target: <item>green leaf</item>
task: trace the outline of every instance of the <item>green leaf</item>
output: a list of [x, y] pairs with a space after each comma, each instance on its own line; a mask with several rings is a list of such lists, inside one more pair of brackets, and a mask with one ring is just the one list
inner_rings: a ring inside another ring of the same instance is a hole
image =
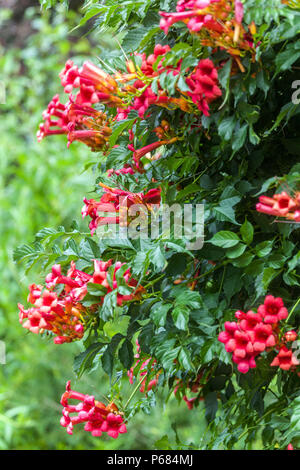
[[258, 196], [265, 193], [269, 188], [271, 185], [277, 181], [277, 177], [275, 176], [276, 177], [271, 177], [266, 180], [262, 186], [261, 190], [254, 195], [257, 196]]
[[247, 252], [238, 257], [233, 259], [231, 262], [234, 266], [239, 267], [244, 267], [248, 266], [251, 262], [253, 260], [254, 256], [253, 254]]
[[113, 313], [115, 308], [117, 305], [117, 295], [116, 290], [114, 290], [105, 295], [103, 304], [100, 310], [100, 317], [106, 322], [109, 318], [113, 317]]
[[167, 348], [164, 353], [160, 358], [159, 360], [165, 370], [168, 371], [174, 366], [174, 361], [178, 356], [178, 352], [179, 354], [180, 347], [175, 347], [177, 348], [171, 349]]
[[248, 124], [246, 123], [241, 126], [238, 124], [235, 129], [232, 141], [232, 150], [235, 152], [241, 148], [242, 148], [245, 142], [247, 136], [248, 128]]
[[205, 415], [206, 419], [209, 423], [214, 420], [218, 409], [218, 405], [217, 394], [216, 392], [211, 392], [204, 396], [205, 404]]
[[229, 117], [222, 119], [221, 123], [220, 123], [218, 128], [218, 132], [221, 138], [222, 138], [226, 141], [230, 140], [236, 124], [236, 120], [235, 116], [229, 116]]
[[182, 330], [187, 330], [187, 325], [188, 325], [190, 309], [185, 305], [178, 305], [180, 306], [176, 306], [172, 312], [172, 317], [174, 321], [175, 326], [179, 329]]
[[191, 91], [184, 78], [180, 75], [177, 83], [177, 87], [182, 91], [184, 92]]
[[170, 445], [169, 439], [167, 435], [163, 435], [159, 440], [157, 440], [154, 444], [155, 449], [162, 450], [171, 450], [173, 449], [171, 443]]
[[218, 73], [218, 78], [221, 85], [224, 89], [227, 89], [228, 84], [229, 86], [230, 75], [232, 67], [232, 60], [230, 59], [226, 61], [225, 65], [221, 67]]
[[129, 128], [131, 128], [134, 122], [137, 118], [137, 116], [133, 117], [135, 118], [118, 121], [117, 121], [112, 130], [112, 135], [111, 133], [109, 144], [110, 142], [110, 147], [113, 147], [116, 143], [118, 138], [123, 131]]
[[213, 237], [209, 242], [216, 246], [223, 248], [229, 248], [233, 247], [238, 244], [240, 240], [237, 234], [233, 232], [229, 231], [221, 231], [217, 233], [213, 236]]
[[[98, 297], [99, 296], [101, 297], [107, 294], [107, 288], [99, 284], [89, 282], [88, 284], [87, 282], [87, 288], [88, 292], [90, 295]], [[96, 303], [96, 300], [95, 301]]]
[[252, 125], [258, 121], [260, 114], [260, 108], [256, 105], [251, 105], [248, 103], [241, 101], [240, 100], [238, 107], [238, 111], [242, 119], [246, 120], [250, 125]]
[[147, 354], [151, 354], [150, 346], [151, 344], [154, 333], [154, 326], [152, 322], [151, 322], [144, 326], [143, 326], [142, 330], [138, 337], [138, 341], [141, 347], [142, 351], [146, 353]]
[[135, 51], [137, 47], [138, 46], [149, 31], [148, 29], [141, 25], [141, 26], [135, 28], [128, 31], [123, 40], [122, 43], [123, 48], [128, 52]]
[[193, 363], [192, 364], [190, 353], [188, 349], [186, 348], [181, 348], [178, 356], [178, 360], [181, 366], [185, 372], [190, 371], [195, 369]]
[[269, 130], [264, 133], [264, 136], [267, 136], [273, 132], [281, 123], [285, 118], [286, 123], [287, 122], [288, 122], [292, 116], [299, 112], [299, 106], [291, 101], [287, 103], [281, 108], [281, 109], [273, 125]]
[[224, 221], [228, 221], [236, 225], [239, 225], [235, 218], [235, 212], [231, 203], [230, 200], [226, 200], [221, 202], [220, 206], [214, 208], [214, 212], [216, 212], [218, 216], [218, 220]]
[[173, 305], [170, 303], [164, 303], [160, 301], [154, 304], [151, 308], [150, 312], [150, 316], [153, 321], [157, 327], [161, 327], [165, 325], [167, 313]]
[[231, 259], [240, 257], [244, 252], [246, 248], [246, 245], [241, 243], [239, 244], [226, 250], [226, 256]]
[[75, 357], [73, 367], [74, 371], [77, 376], [77, 378], [80, 378], [84, 372], [84, 371], [89, 370], [92, 366], [94, 358], [103, 347], [105, 343], [95, 343], [91, 345], [86, 349], [86, 350]]
[[106, 322], [103, 327], [103, 331], [107, 336], [111, 338], [117, 334], [118, 333], [123, 334], [121, 335], [126, 336], [127, 331], [131, 317], [126, 315], [122, 315], [122, 316], [118, 318], [111, 321]]
[[119, 351], [118, 355], [120, 360], [122, 364], [126, 370], [129, 370], [134, 360], [133, 347], [131, 342], [127, 339], [125, 339]]
[[165, 255], [160, 245], [157, 245], [155, 249], [151, 250], [150, 259], [151, 263], [154, 265], [156, 272], [161, 271], [162, 271], [165, 266], [167, 265], [167, 261], [166, 260]]
[[242, 237], [243, 241], [248, 245], [251, 244], [252, 240], [253, 240], [254, 230], [253, 225], [247, 220], [246, 219], [243, 225], [242, 225], [240, 230]]
[[118, 333], [112, 338], [111, 342], [107, 347], [104, 353], [101, 358], [101, 361], [103, 369], [110, 377], [112, 377], [115, 359], [115, 352], [118, 347], [120, 342], [123, 338], [123, 336], [122, 335]]
[[256, 245], [255, 249], [257, 256], [262, 258], [268, 255], [272, 250], [273, 244], [273, 240], [269, 241], [265, 241]]
[[241, 276], [241, 270], [238, 269], [232, 266], [228, 266], [226, 273], [226, 276], [224, 282], [224, 290], [226, 297], [228, 301], [238, 292], [239, 292], [243, 284]]
[[300, 56], [300, 51], [299, 44], [295, 43], [291, 43], [293, 44], [288, 44], [287, 48], [282, 52], [278, 53], [275, 59], [276, 69], [276, 73], [277, 73], [281, 72], [290, 68], [293, 64]]
[[201, 307], [202, 305], [202, 301], [200, 293], [196, 291], [192, 291], [186, 287], [180, 286], [175, 286], [172, 290], [172, 296], [175, 297], [175, 306], [178, 306], [185, 305], [192, 309], [196, 309]]

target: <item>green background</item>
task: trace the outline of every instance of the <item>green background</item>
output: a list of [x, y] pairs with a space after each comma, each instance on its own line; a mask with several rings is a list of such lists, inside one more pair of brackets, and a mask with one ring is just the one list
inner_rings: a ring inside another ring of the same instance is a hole
[[[73, 357], [81, 351], [79, 344], [55, 346], [51, 340], [28, 333], [18, 322], [18, 302], [26, 304], [29, 283], [42, 283], [46, 274], [33, 270], [28, 276], [23, 267], [14, 263], [12, 257], [13, 250], [20, 244], [33, 242], [35, 233], [45, 227], [71, 226], [73, 219], [79, 220], [83, 196], [91, 192], [94, 178], [91, 170], [81, 172], [85, 164], [91, 157], [89, 149], [78, 142], [67, 149], [65, 136], [59, 136], [46, 139], [39, 144], [36, 139], [36, 134], [43, 111], [54, 94], [63, 92], [58, 75], [66, 59], [71, 57], [80, 62], [86, 56], [95, 56], [111, 44], [109, 35], [100, 38], [95, 33], [87, 35], [82, 29], [72, 30], [79, 21], [74, 11], [67, 12], [61, 5], [54, 10], [41, 13], [36, 1], [23, 4], [37, 4], [23, 9], [17, 16], [13, 7], [0, 9], [0, 26], [3, 32], [0, 41], [0, 79], [6, 90], [6, 102], [0, 105], [0, 198], [1, 212], [0, 235], [0, 338], [6, 344], [6, 365], [0, 365], [0, 449], [139, 449], [168, 448], [168, 440], [176, 447], [176, 434], [171, 424], [175, 423], [181, 443], [199, 445], [205, 427], [204, 412], [201, 407], [194, 411], [189, 411], [185, 403], [178, 404], [172, 396], [166, 406], [161, 396], [155, 407], [143, 411], [134, 417], [128, 426], [128, 433], [115, 440], [108, 437], [95, 438], [77, 427], [73, 436], [69, 436], [59, 423], [62, 408], [59, 401], [67, 380], [71, 379], [73, 389], [95, 395], [98, 399], [109, 390], [108, 379], [97, 370], [77, 381], [72, 369]], [[130, 396], [131, 388], [125, 377], [126, 393]], [[136, 399], [141, 400], [142, 396], [139, 392]], [[83, 221], [81, 226], [87, 228]]]

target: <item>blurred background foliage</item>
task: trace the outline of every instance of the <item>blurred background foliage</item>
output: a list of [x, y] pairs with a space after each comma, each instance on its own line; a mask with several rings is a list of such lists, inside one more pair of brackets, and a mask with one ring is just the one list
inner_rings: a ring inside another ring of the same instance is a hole
[[[150, 395], [147, 400], [140, 398], [141, 406], [150, 416], [140, 413], [129, 424], [128, 433], [116, 441], [110, 438], [95, 438], [77, 428], [72, 437], [59, 424], [61, 414], [60, 397], [64, 390], [66, 381], [70, 379], [77, 390], [101, 397], [108, 389], [108, 379], [97, 370], [77, 381], [72, 369], [73, 357], [81, 351], [78, 344], [55, 346], [50, 340], [27, 333], [18, 322], [17, 302], [25, 303], [29, 283], [42, 281], [46, 273], [32, 272], [27, 277], [23, 266], [16, 265], [12, 259], [12, 252], [19, 244], [32, 242], [35, 233], [45, 227], [71, 226], [73, 218], [78, 220], [83, 198], [93, 186], [94, 178], [91, 171], [81, 172], [88, 158], [89, 150], [81, 144], [74, 144], [67, 150], [64, 136], [45, 140], [39, 145], [36, 140], [36, 133], [43, 111], [54, 94], [61, 91], [58, 75], [67, 58], [71, 57], [80, 62], [84, 56], [94, 56], [113, 45], [109, 35], [98, 37], [96, 33], [87, 34], [90, 25], [74, 30], [79, 21], [77, 10], [81, 2], [72, 1], [69, 11], [61, 4], [54, 9], [41, 13], [38, 1], [22, 0], [2, 0], [0, 12], [0, 81], [5, 84], [6, 102], [0, 105], [0, 201], [1, 209], [0, 242], [0, 338], [6, 345], [6, 365], [0, 365], [0, 449], [141, 449], [168, 448], [170, 442], [173, 447], [181, 447], [180, 442], [198, 444], [205, 428], [204, 411], [199, 408], [195, 411], [189, 411], [183, 401], [180, 407], [172, 396], [166, 406], [160, 398], [154, 408], [154, 397]], [[129, 395], [131, 391], [127, 378], [123, 378]], [[171, 425], [176, 422], [176, 429]]]

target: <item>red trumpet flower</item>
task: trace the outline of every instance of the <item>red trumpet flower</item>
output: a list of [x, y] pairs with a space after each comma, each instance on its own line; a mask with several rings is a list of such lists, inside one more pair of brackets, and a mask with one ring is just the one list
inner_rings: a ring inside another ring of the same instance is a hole
[[[95, 437], [100, 437], [103, 433], [107, 433], [111, 437], [115, 439], [121, 434], [128, 432], [123, 417], [119, 412], [117, 407], [113, 402], [106, 406], [104, 403], [95, 400], [94, 396], [91, 396], [77, 392], [72, 390], [70, 381], [68, 381], [66, 385], [66, 390], [62, 396], [60, 402], [63, 407], [62, 413], [63, 415], [60, 422], [62, 426], [67, 428], [67, 434], [73, 435], [73, 426], [85, 422], [84, 430], [89, 432]], [[69, 404], [69, 400], [78, 400], [79, 404]], [[75, 412], [77, 415], [71, 417]]]

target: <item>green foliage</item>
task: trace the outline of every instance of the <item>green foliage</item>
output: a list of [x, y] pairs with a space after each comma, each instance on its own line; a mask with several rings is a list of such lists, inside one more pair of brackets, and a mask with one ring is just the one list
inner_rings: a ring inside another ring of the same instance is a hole
[[[6, 103], [1, 105], [1, 140], [0, 157], [1, 161], [0, 196], [2, 215], [0, 231], [1, 247], [0, 264], [1, 270], [0, 339], [6, 343], [6, 365], [0, 365], [0, 449], [39, 449], [77, 447], [94, 444], [86, 440], [81, 442], [76, 438], [70, 445], [63, 432], [56, 431], [56, 406], [65, 383], [64, 371], [72, 366], [71, 357], [79, 348], [72, 348], [61, 355], [49, 341], [37, 342], [35, 337], [30, 337], [17, 326], [16, 299], [26, 298], [29, 284], [34, 279], [24, 275], [24, 269], [13, 262], [12, 253], [16, 245], [34, 240], [34, 234], [40, 230], [37, 240], [41, 240], [41, 232], [50, 239], [55, 230], [40, 229], [48, 224], [55, 226], [63, 223], [69, 228], [75, 213], [80, 210], [82, 199], [74, 196], [74, 186], [83, 189], [90, 179], [87, 174], [80, 174], [85, 157], [83, 149], [64, 150], [61, 142], [49, 141], [43, 146], [36, 143], [35, 135], [40, 119], [41, 112], [55, 92], [57, 75], [61, 69], [68, 54], [85, 54], [88, 50], [88, 40], [78, 38], [77, 44], [72, 46], [68, 37], [68, 25], [63, 11], [57, 11], [55, 22], [50, 23], [50, 14], [41, 19], [37, 10], [27, 8], [26, 17], [30, 28], [34, 27], [35, 33], [29, 36], [21, 50], [12, 45], [0, 57], [0, 75], [6, 89]], [[17, 252], [29, 260], [33, 250], [28, 244]], [[48, 254], [43, 251], [43, 261], [48, 260]], [[42, 251], [37, 241], [36, 252]], [[70, 14], [69, 20], [74, 22], [75, 16]], [[48, 248], [45, 240], [43, 250]], [[57, 366], [55, 371], [52, 366], [54, 362]]]
[[[168, 390], [171, 396], [177, 379], [188, 385], [189, 381], [195, 381], [199, 372], [206, 374], [202, 382], [204, 403], [196, 402], [193, 413], [205, 413], [206, 431], [192, 446], [200, 449], [283, 448], [291, 441], [298, 443], [300, 439], [298, 421], [300, 380], [297, 374], [270, 368], [273, 353], [265, 353], [257, 362], [257, 368], [243, 375], [230, 365], [230, 358], [217, 338], [225, 320], [232, 321], [236, 310], [246, 311], [257, 307], [268, 293], [282, 297], [287, 308], [292, 309], [300, 295], [299, 270], [298, 225], [274, 223], [270, 219], [254, 210], [258, 195], [288, 186], [290, 191], [299, 190], [299, 141], [297, 120], [300, 106], [291, 102], [292, 86], [299, 64], [299, 10], [293, 11], [278, 0], [271, 1], [252, 1], [245, 2], [245, 22], [256, 22], [258, 47], [253, 62], [247, 55], [240, 57], [244, 73], [236, 65], [234, 69], [225, 51], [218, 51], [212, 55], [184, 26], [174, 27], [167, 36], [158, 28], [159, 10], [174, 10], [175, 2], [164, 1], [86, 2], [79, 27], [94, 17], [95, 30], [100, 34], [110, 31], [116, 39], [116, 48], [100, 47], [101, 59], [110, 69], [125, 70], [125, 59], [120, 55], [119, 41], [124, 55], [137, 51], [151, 54], [156, 43], [169, 43], [172, 47], [166, 58], [168, 64], [176, 64], [179, 58], [183, 59], [180, 78], [165, 74], [160, 81], [161, 87], [173, 96], [177, 87], [185, 92], [182, 76], [202, 58], [210, 56], [219, 67], [227, 63], [219, 73], [223, 94], [221, 101], [211, 104], [211, 116], [201, 116], [153, 107], [149, 118], [142, 119], [134, 115], [113, 125], [108, 156], [100, 154], [85, 164], [92, 166], [97, 183], [101, 182], [139, 193], [153, 187], [153, 180], [161, 186], [163, 202], [205, 203], [205, 243], [202, 249], [191, 252], [171, 236], [166, 242], [160, 237], [154, 240], [128, 240], [92, 239], [81, 229], [41, 229], [34, 244], [26, 244], [15, 250], [15, 260], [25, 260], [29, 268], [36, 265], [43, 271], [56, 262], [66, 266], [74, 259], [78, 268], [90, 270], [94, 257], [125, 262], [146, 292], [140, 300], [132, 301], [120, 308], [116, 301], [116, 291], [127, 293], [125, 285], [120, 285], [105, 298], [97, 313], [96, 323], [89, 326], [83, 342], [84, 350], [75, 357], [74, 370], [78, 378], [101, 367], [110, 379], [111, 396], [131, 419], [140, 410], [148, 412], [155, 403], [155, 391], [128, 404], [125, 400], [126, 372], [134, 363], [134, 343], [137, 338], [143, 355], [157, 361], [154, 370], [149, 367], [147, 376], [160, 372], [158, 389]], [[150, 163], [138, 178], [121, 176], [107, 180], [105, 173], [109, 168], [120, 169], [130, 160], [128, 129], [133, 129], [135, 149], [153, 143], [153, 128], [166, 119], [181, 138], [176, 143], [163, 149], [161, 158]], [[299, 307], [286, 324], [292, 329], [299, 328]], [[165, 435], [155, 442], [158, 448], [171, 448], [169, 437]], [[89, 296], [101, 297], [104, 292], [94, 287], [89, 290]], [[184, 447], [175, 432], [177, 449]], [[152, 89], [158, 86], [154, 81]]]
[[[21, 49], [13, 44], [3, 52], [0, 46], [0, 75], [6, 86], [6, 104], [0, 104], [1, 121], [0, 172], [0, 201], [2, 212], [0, 228], [0, 279], [1, 285], [0, 308], [0, 339], [6, 343], [6, 364], [0, 364], [0, 449], [39, 450], [58, 449], [150, 449], [163, 432], [170, 435], [170, 424], [174, 419], [171, 400], [170, 405], [163, 409], [164, 396], [157, 397], [157, 408], [151, 407], [147, 400], [140, 399], [139, 405], [142, 413], [135, 417], [135, 427], [125, 436], [121, 443], [108, 438], [99, 440], [77, 431], [71, 439], [59, 424], [61, 414], [60, 397], [65, 388], [66, 380], [70, 378], [73, 384], [79, 378], [78, 389], [97, 395], [107, 394], [109, 383], [104, 373], [99, 375], [99, 369], [89, 375], [82, 373], [89, 367], [97, 369], [93, 360], [97, 357], [99, 343], [107, 344], [116, 333], [126, 334], [129, 319], [124, 315], [121, 321], [106, 322], [104, 329], [105, 336], [83, 351], [79, 344], [58, 347], [47, 337], [41, 338], [27, 333], [18, 322], [17, 301], [25, 303], [30, 282], [43, 281], [44, 275], [59, 256], [61, 265], [65, 266], [74, 258], [78, 264], [77, 249], [73, 250], [77, 243], [81, 244], [82, 253], [81, 263], [82, 269], [89, 265], [91, 259], [100, 256], [96, 242], [87, 236], [87, 227], [85, 223], [73, 224], [74, 217], [78, 219], [86, 187], [93, 184], [94, 176], [81, 170], [90, 156], [85, 147], [74, 144], [67, 149], [63, 138], [47, 139], [38, 145], [35, 135], [41, 120], [41, 114], [54, 94], [57, 93], [58, 75], [70, 55], [81, 59], [90, 53], [91, 43], [95, 42], [95, 37], [81, 38], [81, 31], [69, 33], [80, 18], [61, 7], [55, 10], [55, 18], [50, 10], [41, 17], [39, 9], [28, 8], [25, 12], [25, 19], [33, 29]], [[193, 423], [192, 416], [187, 416], [184, 402], [177, 410], [176, 419], [182, 424], [182, 440], [189, 441], [192, 435], [200, 435], [203, 430]], [[1, 9], [1, 21], [10, 17], [10, 12]], [[125, 382], [124, 396], [131, 395], [130, 385]], [[107, 44], [107, 36], [102, 36], [100, 43]], [[148, 414], [146, 427], [144, 412]]]

